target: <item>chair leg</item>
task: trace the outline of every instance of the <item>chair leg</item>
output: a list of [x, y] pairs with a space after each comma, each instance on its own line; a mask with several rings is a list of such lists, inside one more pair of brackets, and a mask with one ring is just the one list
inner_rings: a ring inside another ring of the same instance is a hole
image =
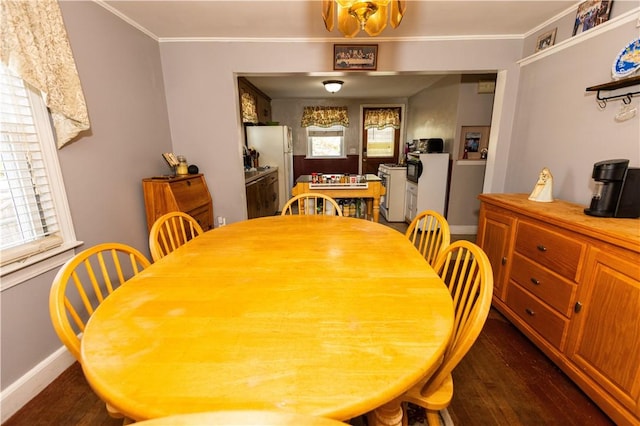
[[441, 426], [441, 423], [439, 411], [426, 410], [426, 414], [427, 424], [430, 426]]

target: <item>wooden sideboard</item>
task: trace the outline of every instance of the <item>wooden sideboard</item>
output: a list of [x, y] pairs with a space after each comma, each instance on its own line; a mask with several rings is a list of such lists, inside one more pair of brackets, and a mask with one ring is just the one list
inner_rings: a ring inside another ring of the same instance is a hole
[[548, 356], [606, 413], [619, 425], [640, 425], [640, 219], [595, 218], [582, 213], [584, 206], [557, 200], [551, 203], [529, 202], [527, 194], [484, 194], [479, 196], [481, 203], [477, 241], [490, 258], [494, 273], [494, 289], [493, 304]]
[[149, 231], [157, 218], [171, 211], [179, 211], [184, 212], [194, 217], [205, 231], [213, 228], [213, 210], [211, 197], [203, 174], [194, 174], [180, 177], [167, 177], [147, 178], [142, 181], [148, 229]]

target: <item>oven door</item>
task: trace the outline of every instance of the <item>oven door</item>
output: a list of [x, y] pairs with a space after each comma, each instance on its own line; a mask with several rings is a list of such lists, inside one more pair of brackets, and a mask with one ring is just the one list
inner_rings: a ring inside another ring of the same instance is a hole
[[419, 159], [409, 159], [406, 164], [407, 168], [406, 174], [407, 180], [417, 183], [422, 173], [423, 169], [423, 165]]

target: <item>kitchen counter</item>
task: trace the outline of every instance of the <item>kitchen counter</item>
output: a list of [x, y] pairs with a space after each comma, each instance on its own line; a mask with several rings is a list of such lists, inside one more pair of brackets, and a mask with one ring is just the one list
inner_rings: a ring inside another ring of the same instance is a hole
[[244, 175], [245, 173], [245, 184], [250, 183], [273, 172], [278, 170], [278, 167], [260, 167], [253, 171], [249, 171], [245, 170]]

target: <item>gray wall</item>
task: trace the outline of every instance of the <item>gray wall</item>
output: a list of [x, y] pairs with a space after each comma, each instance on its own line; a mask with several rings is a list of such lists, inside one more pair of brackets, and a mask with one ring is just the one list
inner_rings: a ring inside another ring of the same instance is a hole
[[429, 87], [416, 94], [409, 99], [406, 141], [424, 138], [441, 138], [445, 141], [444, 152], [453, 152], [457, 120], [458, 102], [461, 76], [457, 74], [444, 76]]
[[[594, 92], [586, 92], [584, 88], [611, 81], [611, 69], [614, 59], [624, 46], [640, 34], [634, 18], [628, 23], [594, 37], [584, 37], [584, 42], [572, 44], [572, 40], [565, 41], [565, 45], [556, 45], [560, 50], [522, 66], [517, 108], [509, 157], [505, 192], [519, 192], [530, 193], [542, 168], [547, 167], [552, 171], [555, 197], [585, 205], [589, 203], [594, 188], [591, 179], [593, 163], [603, 160], [617, 158], [629, 158], [631, 166], [640, 166], [640, 135], [639, 116], [624, 122], [618, 122], [613, 118], [621, 105], [621, 101], [612, 101], [603, 109], [598, 108]], [[634, 97], [632, 104], [638, 106], [638, 97]], [[626, 90], [638, 90], [632, 87]]]
[[[332, 70], [331, 54], [333, 42], [298, 43], [294, 42], [176, 42], [160, 43], [173, 145], [176, 152], [198, 159], [198, 165], [207, 177], [214, 204], [215, 216], [225, 216], [228, 223], [246, 219], [246, 207], [241, 150], [242, 145], [236, 79], [237, 74], [306, 73]], [[396, 43], [379, 39], [379, 55], [378, 70], [452, 72], [456, 70], [490, 70], [507, 69], [509, 75], [505, 90], [507, 98], [516, 99], [518, 69], [514, 67], [522, 49], [522, 40], [416, 41]], [[497, 127], [501, 127], [505, 133], [510, 133], [512, 110], [508, 108]], [[504, 165], [498, 162], [495, 175], [498, 187], [504, 174]], [[286, 122], [280, 117], [273, 117], [277, 121]]]
[[[85, 243], [82, 248], [109, 241], [118, 241], [134, 246], [148, 255], [148, 243], [141, 184], [141, 178], [167, 171], [160, 154], [171, 150], [171, 146], [158, 43], [133, 28], [104, 9], [89, 2], [61, 2], [61, 7], [88, 107], [92, 130], [58, 152], [77, 238]], [[57, 270], [53, 270], [1, 293], [1, 385], [3, 390], [59, 348], [61, 344], [51, 325], [48, 310], [49, 288]]]

